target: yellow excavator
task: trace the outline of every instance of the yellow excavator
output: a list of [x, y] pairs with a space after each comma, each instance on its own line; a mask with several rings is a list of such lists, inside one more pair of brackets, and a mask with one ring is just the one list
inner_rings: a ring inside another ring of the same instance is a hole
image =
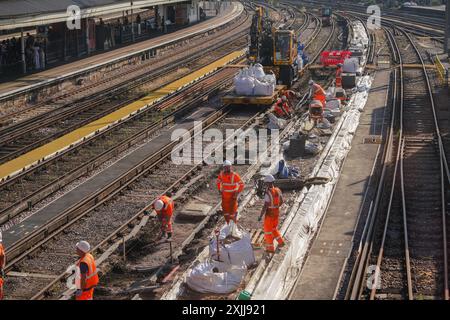
[[294, 31], [288, 28], [284, 24], [274, 28], [272, 21], [269, 18], [263, 7], [258, 6], [253, 17], [250, 34], [249, 60], [255, 63], [259, 63], [263, 65], [264, 69], [273, 71], [282, 84], [290, 87], [292, 83], [298, 76], [299, 68], [297, 52], [297, 38]]

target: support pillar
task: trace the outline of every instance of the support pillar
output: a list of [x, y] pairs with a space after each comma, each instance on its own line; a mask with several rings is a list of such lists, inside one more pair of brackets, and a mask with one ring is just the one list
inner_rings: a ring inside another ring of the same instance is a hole
[[23, 32], [23, 28], [21, 28], [21, 49], [22, 67], [22, 71], [25, 75], [27, 70], [26, 64], [25, 55], [25, 41]]
[[86, 47], [87, 45], [86, 50], [88, 56], [90, 53], [90, 49], [89, 32], [89, 18], [86, 18], [86, 37], [85, 42], [86, 40]]
[[163, 19], [164, 33], [167, 33], [167, 26], [166, 22], [167, 18], [167, 6], [163, 5]]
[[133, 1], [131, 1], [131, 22], [132, 38], [132, 42], [136, 41], [135, 40], [135, 33], [134, 26], [133, 11]]
[[447, 52], [449, 59], [450, 57], [450, 4], [450, 0], [447, 0], [446, 9], [446, 23], [444, 45], [444, 50], [446, 54]]

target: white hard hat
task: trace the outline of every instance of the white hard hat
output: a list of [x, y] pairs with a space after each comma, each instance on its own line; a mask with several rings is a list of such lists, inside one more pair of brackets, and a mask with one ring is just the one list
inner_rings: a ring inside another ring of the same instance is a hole
[[0, 229], [0, 243], [2, 243], [2, 232]]
[[161, 200], [156, 200], [154, 204], [155, 210], [159, 211], [160, 210], [164, 207], [164, 202]]
[[314, 81], [313, 80], [309, 80], [309, 82], [308, 82], [310, 86], [314, 84]]
[[275, 178], [271, 175], [266, 175], [264, 179], [264, 182], [269, 183], [271, 183], [275, 181]]
[[283, 95], [282, 98], [283, 101], [286, 101], [287, 99], [285, 95]]
[[223, 163], [223, 166], [231, 166], [232, 165], [231, 161], [227, 160], [226, 159]]
[[86, 241], [82, 240], [84, 241], [80, 241], [76, 244], [76, 248], [77, 248], [82, 251], [82, 252], [87, 253], [90, 251], [90, 244]]

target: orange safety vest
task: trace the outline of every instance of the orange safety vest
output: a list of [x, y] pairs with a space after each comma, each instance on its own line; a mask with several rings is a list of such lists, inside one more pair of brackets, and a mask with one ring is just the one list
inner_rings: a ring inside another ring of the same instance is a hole
[[342, 68], [338, 67], [336, 73], [336, 82], [335, 80], [336, 87], [342, 87]]
[[89, 253], [86, 253], [79, 261], [77, 265], [79, 268], [81, 263], [85, 263], [88, 267], [88, 272], [86, 276], [86, 288], [81, 289], [84, 291], [87, 291], [93, 288], [98, 284], [99, 280], [98, 276], [94, 257]]
[[281, 204], [281, 200], [282, 194], [280, 189], [276, 187], [272, 187], [268, 189], [266, 193], [269, 197], [270, 201], [268, 204], [266, 215], [269, 216], [274, 217], [278, 217], [279, 215], [279, 209]]
[[233, 195], [235, 193], [239, 193], [243, 191], [244, 185], [238, 173], [233, 172], [227, 173], [223, 173], [225, 172], [221, 171], [217, 179], [217, 187], [220, 192], [222, 192], [222, 195], [226, 197], [229, 196]]
[[291, 112], [289, 106], [287, 102], [284, 102], [280, 99], [276, 102], [274, 110], [279, 116], [289, 116]]
[[164, 195], [159, 198], [164, 204], [163, 208], [158, 212], [157, 210], [158, 215], [159, 214], [172, 215], [174, 210], [174, 204], [173, 200], [169, 197], [165, 195]]
[[326, 96], [326, 92], [325, 91], [319, 84], [315, 83], [313, 87], [313, 94], [317, 96]]
[[0, 242], [0, 269], [2, 268], [6, 258], [4, 248], [2, 244]]

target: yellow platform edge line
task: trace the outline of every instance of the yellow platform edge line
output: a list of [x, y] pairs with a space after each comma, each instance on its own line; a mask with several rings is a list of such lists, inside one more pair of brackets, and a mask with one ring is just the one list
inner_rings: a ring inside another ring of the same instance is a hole
[[48, 143], [1, 165], [0, 166], [0, 182], [27, 169], [34, 165], [55, 155], [71, 147], [121, 121], [161, 100], [163, 98], [199, 80], [205, 76], [234, 61], [245, 54], [247, 50], [240, 50], [231, 53], [212, 63], [195, 71], [194, 72], [175, 81], [159, 89], [152, 92], [146, 96], [107, 115]]

